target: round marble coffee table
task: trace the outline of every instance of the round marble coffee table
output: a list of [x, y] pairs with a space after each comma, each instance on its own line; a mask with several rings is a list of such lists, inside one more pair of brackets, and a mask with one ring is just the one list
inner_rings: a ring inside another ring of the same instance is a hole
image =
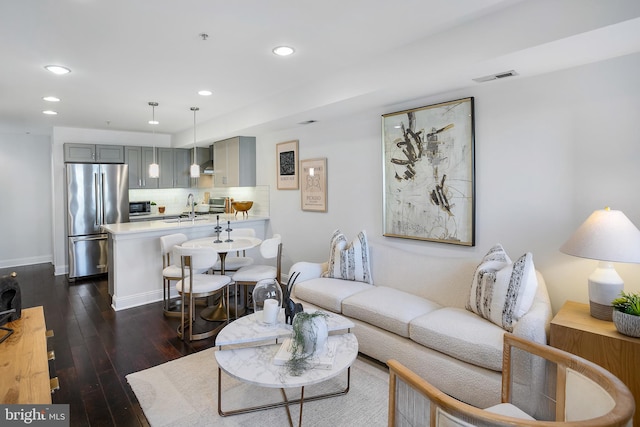
[[[218, 413], [222, 416], [226, 416], [285, 406], [288, 414], [289, 424], [294, 426], [289, 411], [289, 405], [298, 403], [300, 407], [300, 415], [298, 425], [302, 425], [303, 403], [346, 394], [349, 390], [350, 382], [350, 368], [358, 355], [358, 343], [356, 337], [349, 331], [354, 325], [350, 320], [333, 313], [328, 313], [327, 323], [330, 331], [344, 330], [345, 333], [330, 335], [328, 342], [330, 347], [335, 349], [335, 357], [330, 369], [324, 368], [311, 368], [298, 376], [291, 375], [285, 366], [274, 364], [274, 357], [280, 348], [282, 341], [291, 335], [291, 326], [284, 324], [284, 313], [279, 314], [279, 324], [271, 326], [262, 325], [258, 320], [260, 313], [244, 317], [226, 326], [219, 334], [216, 343], [219, 349], [214, 353], [218, 364]], [[222, 410], [222, 399], [221, 380], [222, 372], [242, 382], [262, 387], [281, 389], [284, 401], [266, 405], [228, 410]], [[347, 371], [347, 382], [345, 388], [334, 392], [308, 397], [304, 397], [304, 387], [323, 382]], [[300, 399], [289, 400], [284, 389], [301, 388]], [[273, 340], [274, 344], [264, 344], [269, 340]], [[223, 349], [229, 345], [231, 349]], [[241, 345], [247, 347], [235, 348]]]

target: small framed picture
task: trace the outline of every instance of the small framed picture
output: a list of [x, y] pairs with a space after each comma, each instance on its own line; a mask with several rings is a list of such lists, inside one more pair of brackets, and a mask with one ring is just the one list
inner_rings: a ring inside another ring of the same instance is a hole
[[277, 163], [276, 167], [277, 175], [277, 189], [282, 190], [296, 190], [299, 188], [298, 167], [298, 140], [294, 140], [276, 144], [276, 159]]
[[319, 158], [314, 159], [302, 160], [300, 168], [301, 170], [301, 207], [303, 211], [327, 212], [327, 158]]

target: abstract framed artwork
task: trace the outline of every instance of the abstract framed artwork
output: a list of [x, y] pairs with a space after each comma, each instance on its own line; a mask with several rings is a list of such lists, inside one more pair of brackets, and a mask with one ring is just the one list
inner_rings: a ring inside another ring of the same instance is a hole
[[475, 246], [475, 212], [474, 97], [447, 102], [382, 115], [382, 133], [384, 170], [383, 174], [384, 236], [396, 237], [470, 246]]
[[315, 159], [301, 160], [300, 171], [301, 169], [301, 207], [303, 211], [327, 212], [327, 158], [317, 158]]
[[277, 173], [277, 189], [282, 190], [296, 190], [299, 188], [298, 167], [298, 140], [294, 140], [276, 144], [276, 159], [277, 163], [276, 167]]

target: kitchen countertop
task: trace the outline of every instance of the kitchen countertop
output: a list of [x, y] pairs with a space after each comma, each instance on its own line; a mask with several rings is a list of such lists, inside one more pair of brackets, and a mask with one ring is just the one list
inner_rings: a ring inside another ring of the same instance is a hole
[[[195, 221], [185, 218], [178, 222], [174, 219], [164, 219], [111, 224], [102, 225], [102, 230], [113, 235], [127, 235], [159, 231], [164, 231], [184, 229], [214, 227], [216, 224], [216, 214], [210, 214], [208, 215], [201, 215], [197, 218], [208, 218], [206, 219], [199, 219]], [[250, 216], [243, 218], [241, 212], [237, 217], [233, 214], [219, 214], [219, 221], [224, 230], [229, 220], [232, 228], [237, 225], [247, 226], [253, 222], [263, 222], [269, 219], [268, 217]], [[176, 215], [166, 214], [158, 214], [159, 217], [174, 216]]]

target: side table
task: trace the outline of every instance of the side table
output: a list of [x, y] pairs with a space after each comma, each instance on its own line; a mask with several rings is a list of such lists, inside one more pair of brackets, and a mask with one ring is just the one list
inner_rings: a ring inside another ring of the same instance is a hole
[[577, 355], [595, 363], [603, 367], [612, 373], [625, 383], [635, 397], [636, 409], [633, 420], [634, 425], [640, 426], [640, 366], [638, 362], [640, 358], [640, 338], [634, 338], [621, 334], [617, 331], [613, 322], [596, 319], [590, 315], [588, 304], [583, 304], [571, 301], [567, 301], [552, 320], [550, 327], [550, 345]]

